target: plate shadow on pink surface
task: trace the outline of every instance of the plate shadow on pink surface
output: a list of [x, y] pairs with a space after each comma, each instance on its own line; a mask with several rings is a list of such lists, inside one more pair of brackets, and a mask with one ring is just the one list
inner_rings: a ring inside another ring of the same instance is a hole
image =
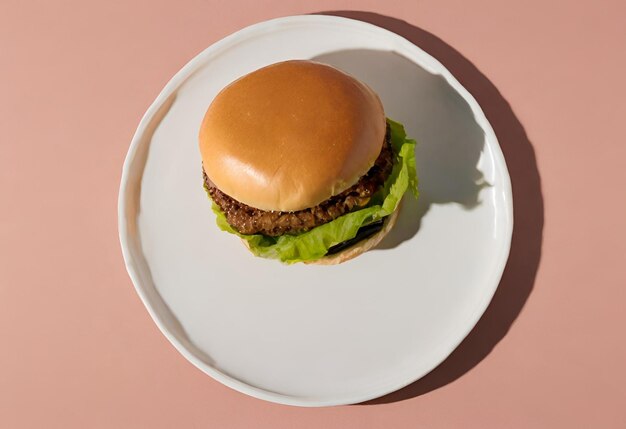
[[[419, 396], [444, 386], [461, 377], [481, 362], [505, 336], [523, 308], [532, 290], [541, 256], [544, 213], [540, 178], [533, 147], [510, 105], [493, 84], [464, 56], [433, 34], [398, 19], [369, 12], [353, 11], [327, 11], [320, 14], [341, 16], [368, 22], [391, 31], [407, 39], [440, 61], [477, 100], [494, 129], [505, 157], [512, 184], [514, 208], [514, 227], [510, 254], [501, 282], [487, 310], [472, 331], [450, 356], [433, 371], [409, 386], [387, 395], [364, 403], [370, 405], [402, 401]], [[448, 144], [456, 150], [461, 148], [463, 156], [445, 160], [438, 158], [437, 152], [428, 152], [424, 154], [439, 160], [439, 166], [455, 172], [455, 181], [459, 181], [461, 187], [457, 190], [445, 183], [431, 189], [422, 184], [428, 180], [428, 169], [419, 171], [422, 193], [418, 204], [406, 200], [403, 209], [405, 219], [413, 220], [404, 225], [399, 221], [397, 233], [381, 243], [383, 248], [394, 247], [418, 232], [420, 221], [432, 204], [459, 203], [470, 209], [479, 203], [478, 193], [484, 184], [476, 165], [482, 149], [482, 135], [469, 123], [460, 128], [464, 138], [464, 148], [454, 142], [455, 132], [441, 130], [450, 137]], [[316, 59], [340, 66], [366, 61], [362, 51], [345, 51], [346, 57], [342, 60], [339, 53], [332, 53]]]

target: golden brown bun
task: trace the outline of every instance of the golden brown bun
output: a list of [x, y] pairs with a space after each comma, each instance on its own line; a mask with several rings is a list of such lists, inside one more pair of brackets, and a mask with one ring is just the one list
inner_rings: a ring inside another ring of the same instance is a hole
[[[305, 261], [306, 264], [331, 265], [339, 264], [354, 258], [371, 249], [380, 243], [384, 237], [388, 234], [395, 224], [400, 210], [400, 204], [393, 213], [386, 218], [381, 230], [372, 236], [357, 243], [355, 245], [335, 254], [313, 261]], [[248, 241], [241, 239], [244, 245], [249, 249]]]
[[373, 165], [381, 150], [384, 139], [386, 126], [384, 110], [378, 96], [365, 85], [352, 77], [330, 66], [308, 61], [287, 61], [268, 66], [251, 73], [230, 84], [217, 95], [207, 111], [202, 123], [199, 136], [203, 165], [210, 180], [221, 190], [234, 199], [261, 210], [294, 211], [314, 206], [354, 185]]

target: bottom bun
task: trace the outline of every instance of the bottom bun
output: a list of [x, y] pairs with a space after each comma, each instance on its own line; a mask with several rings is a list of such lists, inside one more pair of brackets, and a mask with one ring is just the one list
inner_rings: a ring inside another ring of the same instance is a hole
[[400, 210], [399, 205], [394, 212], [385, 219], [382, 229], [375, 234], [365, 239], [342, 251], [332, 255], [324, 257], [318, 260], [312, 261], [305, 261], [306, 264], [333, 265], [339, 264], [354, 258], [367, 251], [373, 248], [381, 242], [384, 237], [388, 234], [395, 224]]
[[[386, 218], [382, 227], [382, 229], [375, 234], [363, 240], [344, 250], [332, 255], [324, 257], [320, 259], [312, 261], [304, 261], [305, 264], [332, 265], [339, 264], [354, 258], [371, 249], [381, 242], [384, 237], [388, 234], [395, 224], [400, 210], [400, 203], [395, 211]], [[249, 249], [248, 241], [241, 239], [245, 246]]]

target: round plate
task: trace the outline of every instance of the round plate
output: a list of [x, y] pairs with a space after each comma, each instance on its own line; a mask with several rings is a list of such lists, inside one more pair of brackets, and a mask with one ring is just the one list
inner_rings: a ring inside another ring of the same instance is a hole
[[[510, 181], [503, 156], [493, 131], [476, 101], [439, 62], [400, 36], [370, 24], [338, 17], [309, 15], [281, 18], [250, 26], [210, 46], [175, 75], [145, 114], [134, 136], [124, 165], [119, 201], [119, 225], [122, 250], [131, 279], [156, 324], [183, 356], [215, 379], [239, 391], [266, 400], [293, 405], [316, 406], [358, 403], [394, 391], [425, 375], [445, 359], [474, 327], [495, 292], [508, 256], [513, 225]], [[229, 82], [264, 65], [288, 59], [313, 59], [337, 66], [369, 84], [382, 98], [387, 116], [405, 124], [408, 134], [418, 140], [417, 157], [421, 196], [417, 203], [407, 193], [397, 227], [377, 248], [339, 266], [286, 265], [252, 256], [236, 237], [218, 230], [203, 186], [197, 138], [200, 122], [213, 97]]]

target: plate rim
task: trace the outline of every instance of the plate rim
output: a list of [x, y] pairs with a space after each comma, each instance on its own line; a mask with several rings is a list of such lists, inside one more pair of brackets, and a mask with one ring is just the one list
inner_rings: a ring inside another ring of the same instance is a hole
[[[488, 307], [500, 283], [510, 252], [514, 221], [513, 216], [512, 188], [507, 164], [495, 132], [477, 101], [440, 61], [405, 38], [384, 28], [360, 20], [330, 15], [309, 14], [280, 17], [256, 23], [230, 34], [209, 46], [196, 55], [179, 70], [167, 83], [143, 115], [133, 136], [123, 164], [118, 199], [118, 233], [125, 266], [135, 290], [157, 327], [168, 340], [186, 359], [203, 372], [219, 382], [235, 390], [259, 399], [281, 404], [308, 407], [334, 406], [360, 403], [380, 397], [403, 388], [420, 379], [432, 371], [448, 358], [474, 328]], [[134, 161], [141, 143], [142, 138], [154, 117], [172, 94], [193, 72], [206, 57], [255, 34], [261, 34], [267, 30], [276, 30], [292, 24], [319, 24], [319, 22], [351, 27], [377, 33], [384, 36], [429, 59], [449, 85], [468, 103], [476, 121], [485, 132], [485, 139], [494, 143], [490, 148], [496, 161], [503, 167], [501, 187], [505, 198], [505, 213], [507, 229], [493, 274], [492, 285], [486, 285], [483, 300], [465, 326], [464, 332], [449, 350], [425, 371], [418, 371], [406, 380], [389, 388], [377, 389], [360, 394], [324, 399], [285, 395], [256, 387], [229, 376], [198, 358], [169, 330], [158, 311], [153, 306], [142, 284], [133, 252], [129, 243], [129, 228], [126, 213], [128, 208], [126, 202]]]

